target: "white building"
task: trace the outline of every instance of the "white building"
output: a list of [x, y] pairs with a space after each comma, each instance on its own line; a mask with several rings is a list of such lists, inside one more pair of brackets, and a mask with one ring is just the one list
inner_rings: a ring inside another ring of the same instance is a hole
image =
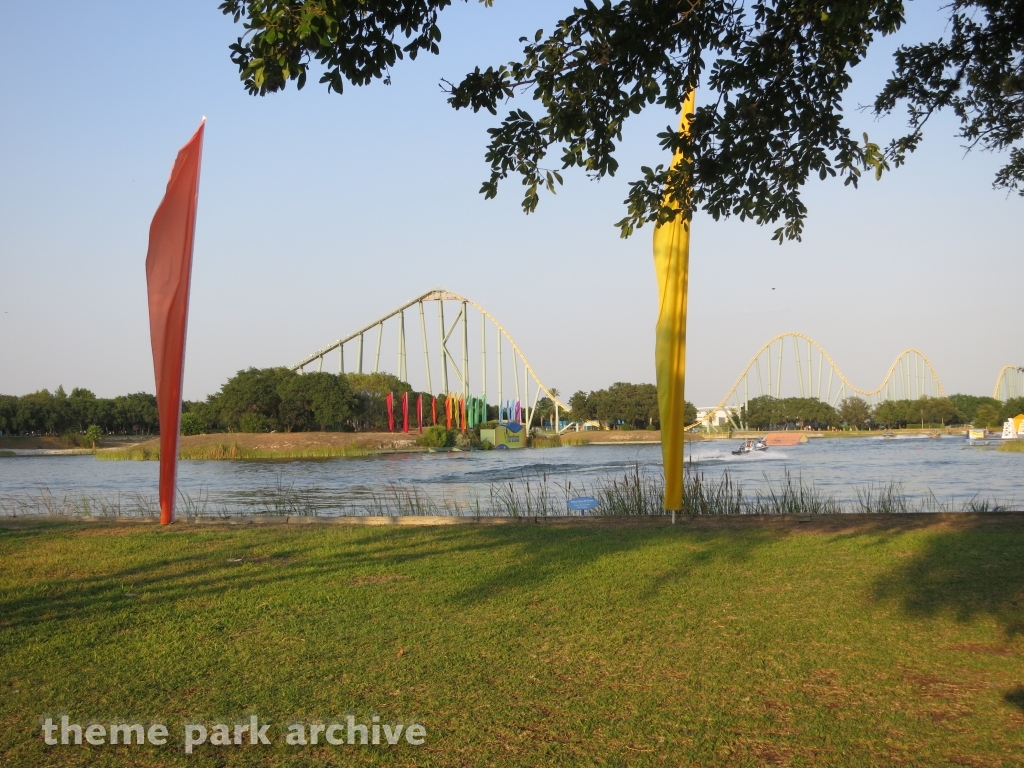
[[704, 423], [706, 418], [710, 415], [710, 419], [706, 422], [715, 427], [725, 427], [730, 425], [730, 416], [732, 417], [732, 421], [736, 423], [740, 423], [740, 416], [739, 409], [733, 406], [726, 406], [716, 409], [713, 407], [697, 408], [697, 417], [698, 421]]

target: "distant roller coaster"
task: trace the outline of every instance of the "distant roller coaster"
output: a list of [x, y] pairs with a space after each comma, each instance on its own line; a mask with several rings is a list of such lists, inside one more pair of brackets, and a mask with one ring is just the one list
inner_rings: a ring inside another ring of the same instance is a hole
[[1004, 401], [1014, 398], [1024, 397], [1024, 366], [1007, 365], [1002, 368], [997, 378], [993, 394], [993, 398]]
[[[910, 348], [900, 353], [892, 364], [879, 386], [873, 390], [864, 390], [853, 385], [819, 344], [804, 334], [791, 332], [778, 335], [762, 346], [752, 358], [721, 402], [688, 428], [708, 425], [717, 413], [724, 412], [734, 421], [734, 412], [749, 404], [756, 372], [756, 396], [782, 397], [783, 388], [783, 370], [787, 370], [787, 391], [794, 396], [816, 398], [834, 406], [847, 396], [861, 395], [868, 403], [899, 399], [915, 399], [922, 396], [945, 397], [945, 392], [937, 373], [928, 358], [917, 349]], [[784, 359], [787, 339], [791, 341], [792, 359]], [[801, 346], [806, 343], [805, 366], [801, 358]], [[828, 376], [823, 398], [823, 375], [827, 368]], [[796, 378], [794, 388], [790, 377]], [[816, 352], [817, 367], [813, 364]]]
[[[489, 381], [496, 385], [498, 404], [504, 402], [507, 371], [503, 369], [503, 339], [510, 345], [512, 353], [512, 376], [516, 401], [521, 403], [522, 422], [529, 429], [533, 421], [535, 408], [542, 392], [552, 400], [557, 408], [569, 411], [570, 407], [555, 396], [541, 381], [518, 345], [497, 319], [479, 304], [448, 290], [436, 289], [415, 298], [363, 328], [312, 353], [290, 368], [300, 372], [316, 361], [318, 371], [322, 371], [325, 356], [337, 350], [338, 372], [345, 372], [345, 344], [356, 345], [354, 372], [364, 373], [364, 336], [376, 330], [373, 372], [379, 372], [385, 323], [395, 318], [396, 331], [392, 341], [397, 355], [397, 375], [403, 382], [409, 382], [405, 311], [417, 306], [420, 321], [424, 368], [422, 372], [426, 392], [434, 392], [424, 302], [436, 302], [438, 329], [437, 351], [440, 377], [440, 393], [453, 392], [467, 396], [471, 394], [471, 379], [479, 394], [486, 400]], [[470, 335], [476, 336], [468, 321], [470, 306], [480, 314], [479, 338], [480, 352], [480, 368], [471, 375], [470, 354]], [[488, 320], [494, 329], [493, 368], [489, 374], [487, 349]], [[461, 362], [457, 360], [447, 345], [457, 328], [461, 344]], [[457, 303], [457, 313], [446, 331], [444, 302]], [[449, 388], [449, 364], [458, 381], [458, 388]], [[531, 404], [529, 378], [536, 383]]]
[[[354, 372], [367, 372], [364, 359], [365, 335], [376, 331], [373, 372], [379, 372], [385, 323], [394, 318], [397, 331], [393, 338], [399, 379], [409, 382], [405, 311], [417, 307], [420, 321], [425, 391], [434, 392], [424, 302], [436, 302], [440, 393], [471, 394], [470, 381], [485, 400], [490, 382], [496, 385], [498, 403], [504, 402], [508, 373], [512, 378], [515, 400], [521, 403], [522, 421], [529, 429], [541, 392], [548, 396], [560, 410], [572, 410], [543, 384], [517, 343], [495, 317], [477, 303], [451, 291], [438, 288], [413, 299], [365, 327], [310, 354], [290, 368], [299, 372], [315, 362], [321, 371], [327, 355], [337, 350], [337, 371], [345, 372], [345, 347], [356, 345]], [[870, 391], [853, 385], [819, 343], [802, 333], [790, 332], [773, 337], [757, 351], [722, 400], [689, 428], [708, 425], [723, 410], [735, 423], [735, 414], [748, 405], [751, 396], [794, 396], [815, 398], [834, 406], [847, 396], [858, 395], [872, 405], [885, 400], [916, 399], [922, 396], [945, 397], [945, 391], [933, 364], [918, 349], [908, 348], [896, 357], [877, 388]], [[992, 397], [1002, 400], [1024, 396], [1024, 366], [1007, 365], [1000, 371]], [[480, 345], [480, 368], [471, 374], [470, 352], [471, 334]], [[458, 329], [461, 340], [461, 365], [447, 345]], [[488, 322], [494, 328], [492, 364], [489, 368], [487, 350]], [[511, 372], [503, 368], [502, 350], [506, 341], [512, 352]], [[455, 318], [446, 329], [445, 302], [457, 303]], [[479, 333], [470, 329], [469, 308], [480, 313]], [[449, 364], [458, 382], [458, 387], [449, 387]], [[531, 402], [529, 380], [536, 382]]]

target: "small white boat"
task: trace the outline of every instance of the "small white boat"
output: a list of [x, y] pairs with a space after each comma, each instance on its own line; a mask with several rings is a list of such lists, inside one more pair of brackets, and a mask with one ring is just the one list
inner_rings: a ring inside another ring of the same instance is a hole
[[745, 455], [751, 453], [762, 451], [766, 451], [769, 447], [764, 438], [757, 441], [751, 440], [746, 440], [743, 445], [741, 445], [739, 449], [732, 451], [732, 455]]

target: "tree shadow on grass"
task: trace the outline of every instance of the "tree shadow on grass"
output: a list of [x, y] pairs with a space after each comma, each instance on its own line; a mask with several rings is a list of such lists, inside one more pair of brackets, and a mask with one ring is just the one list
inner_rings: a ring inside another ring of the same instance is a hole
[[[150, 608], [184, 601], [224, 596], [225, 592], [258, 590], [301, 583], [324, 591], [347, 586], [353, 578], [398, 569], [429, 557], [448, 557], [498, 546], [496, 542], [480, 541], [449, 530], [424, 533], [423, 529], [366, 530], [339, 539], [309, 534], [316, 531], [284, 527], [269, 529], [206, 529], [184, 528], [169, 531], [141, 528], [96, 537], [77, 556], [81, 560], [62, 564], [62, 574], [8, 588], [0, 596], [0, 627], [7, 629], [55, 621], [67, 621], [86, 614], [131, 613], [137, 599], [143, 599]], [[69, 537], [104, 533], [97, 523], [51, 522], [6, 529], [5, 540], [18, 549], [24, 539], [41, 552], [50, 543], [64, 545]], [[0, 581], [19, 577], [8, 569], [0, 569]], [[105, 565], [80, 561], [95, 552]]]
[[746, 561], [757, 549], [774, 541], [778, 536], [765, 531], [753, 530], [734, 535], [719, 531], [688, 532], [681, 526], [675, 528], [667, 527], [627, 526], [601, 527], [528, 527], [521, 529], [515, 540], [508, 539], [503, 530], [493, 528], [483, 533], [486, 538], [515, 546], [515, 554], [505, 566], [500, 564], [473, 580], [472, 584], [453, 595], [453, 602], [468, 603], [485, 601], [513, 588], [519, 590], [539, 590], [552, 581], [570, 579], [584, 572], [592, 563], [644, 548], [655, 548], [679, 542], [684, 535], [691, 546], [680, 548], [665, 560], [667, 567], [641, 581], [635, 599], [645, 600], [689, 576], [694, 571], [718, 559], [727, 559], [737, 564]]
[[932, 617], [945, 614], [965, 623], [986, 616], [997, 621], [1009, 639], [1024, 632], [1024, 517], [1013, 515], [963, 515], [939, 528], [899, 566], [875, 580], [873, 595], [878, 601], [896, 601], [905, 612], [912, 617]]
[[1004, 701], [1023, 711], [1024, 711], [1024, 685], [1010, 691], [1004, 695]]
[[84, 536], [90, 540], [76, 556], [80, 562], [62, 562], [57, 575], [27, 583], [10, 570], [0, 569], [0, 579], [22, 583], [0, 593], [0, 627], [10, 629], [101, 614], [130, 616], [140, 599], [150, 608], [190, 601], [219, 598], [229, 592], [286, 588], [293, 584], [323, 594], [365, 584], [384, 584], [396, 577], [417, 579], [420, 589], [437, 591], [442, 600], [458, 603], [484, 602], [509, 588], [540, 590], [554, 578], [571, 578], [598, 558], [642, 547], [665, 535], [664, 529], [588, 529], [530, 525], [490, 526], [448, 526], [429, 528], [340, 529], [286, 526], [260, 529], [195, 528], [111, 530], [95, 523], [43, 521], [6, 529], [2, 535], [12, 548], [44, 551], [51, 543], [67, 552], [66, 538]]
[[[84, 536], [91, 540], [77, 557], [88, 558], [94, 552], [103, 564], [65, 564], [60, 575], [5, 590], [0, 596], [0, 627], [8, 628], [71, 620], [84, 615], [130, 615], [140, 599], [150, 608], [189, 601], [221, 598], [225, 593], [297, 586], [324, 594], [363, 584], [385, 584], [397, 576], [417, 579], [419, 589], [435, 591], [439, 599], [456, 604], [484, 603], [511, 589], [541, 591], [554, 580], [574, 579], [595, 561], [678, 539], [683, 528], [640, 526], [551, 526], [547, 525], [449, 526], [426, 528], [343, 529], [285, 526], [264, 529], [185, 527], [163, 530], [148, 526], [130, 530], [105, 530], [95, 523], [41, 521], [4, 530], [3, 537], [17, 549], [42, 549], [67, 537]], [[773, 536], [716, 536], [652, 579], [641, 596], [655, 593], [710, 559], [724, 557], [741, 560]], [[19, 578], [0, 568], [0, 579]]]

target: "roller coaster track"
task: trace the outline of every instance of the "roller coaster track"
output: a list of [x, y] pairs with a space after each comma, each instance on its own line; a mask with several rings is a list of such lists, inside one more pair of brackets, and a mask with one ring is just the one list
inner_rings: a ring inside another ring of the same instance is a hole
[[[353, 342], [358, 345], [356, 372], [364, 373], [364, 335], [377, 330], [374, 373], [380, 370], [380, 355], [385, 321], [397, 318], [398, 377], [405, 382], [409, 380], [405, 320], [405, 311], [417, 306], [420, 320], [426, 391], [433, 392], [424, 302], [436, 302], [439, 333], [438, 340], [441, 380], [440, 393], [449, 393], [448, 366], [452, 367], [460, 386], [457, 391], [465, 395], [470, 395], [470, 378], [468, 311], [470, 307], [478, 311], [481, 317], [480, 333], [481, 361], [477, 380], [480, 393], [486, 395], [488, 372], [486, 342], [488, 321], [495, 327], [497, 392], [499, 404], [503, 397], [502, 339], [506, 339], [513, 352], [512, 359], [516, 400], [522, 400], [524, 425], [531, 426], [536, 405], [542, 392], [564, 411], [571, 411], [570, 407], [553, 394], [541, 381], [520, 347], [497, 319], [479, 304], [454, 292], [438, 288], [413, 299], [361, 329], [310, 354], [290, 368], [301, 373], [309, 365], [317, 361], [318, 370], [322, 370], [325, 356], [337, 349], [339, 373], [345, 370], [345, 345]], [[444, 302], [457, 302], [460, 308], [450, 327], [445, 331]], [[461, 363], [448, 348], [449, 340], [461, 324]], [[527, 373], [537, 385], [531, 404]], [[517, 360], [522, 362], [522, 392]]]
[[[924, 395], [944, 397], [945, 392], [937, 373], [928, 358], [917, 349], [909, 348], [900, 353], [889, 368], [880, 385], [872, 391], [856, 387], [843, 373], [828, 353], [814, 340], [805, 334], [788, 332], [776, 336], [762, 346], [750, 360], [724, 398], [701, 419], [686, 428], [690, 429], [708, 424], [719, 412], [724, 411], [733, 419], [732, 409], [737, 411], [748, 403], [751, 390], [751, 372], [756, 370], [758, 395], [781, 396], [782, 388], [783, 356], [786, 338], [792, 341], [800, 397], [814, 397], [834, 405], [842, 398], [857, 395], [870, 402], [894, 399], [915, 399]], [[801, 342], [806, 342], [806, 387], [804, 379], [804, 369], [800, 357]], [[829, 370], [828, 387], [822, 399], [822, 375], [826, 366]], [[778, 346], [774, 391], [772, 360], [773, 347], [777, 342]], [[767, 358], [767, 393], [765, 390], [761, 364], [762, 355]], [[815, 391], [813, 356], [814, 351], [818, 352], [817, 386]], [[838, 381], [835, 400], [831, 396], [835, 377]], [[742, 384], [742, 400], [739, 394]]]
[[1002, 368], [997, 378], [993, 393], [993, 398], [1004, 401], [1013, 398], [1024, 397], [1024, 366], [1007, 365]]

